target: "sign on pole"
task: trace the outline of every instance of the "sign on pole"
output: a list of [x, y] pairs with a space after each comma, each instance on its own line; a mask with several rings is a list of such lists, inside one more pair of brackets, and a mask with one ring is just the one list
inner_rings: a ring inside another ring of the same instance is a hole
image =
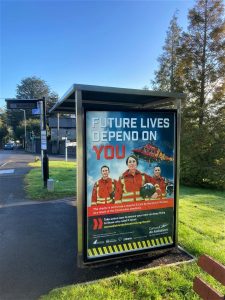
[[47, 150], [47, 141], [46, 130], [41, 130], [41, 150]]
[[37, 109], [37, 104], [39, 100], [30, 99], [26, 100], [12, 99], [6, 99], [7, 105], [7, 109]]
[[85, 205], [84, 238], [84, 262], [90, 262], [147, 252], [151, 250], [174, 246], [175, 242], [176, 206], [176, 132], [177, 114], [176, 110], [122, 111], [103, 111], [87, 110], [85, 114], [86, 154], [86, 180], [85, 188], [86, 194]]
[[32, 115], [40, 115], [41, 111], [40, 113], [40, 108], [38, 107], [39, 108], [32, 109]]
[[67, 141], [66, 146], [67, 147], [74, 147], [78, 144], [75, 142], [74, 142]]

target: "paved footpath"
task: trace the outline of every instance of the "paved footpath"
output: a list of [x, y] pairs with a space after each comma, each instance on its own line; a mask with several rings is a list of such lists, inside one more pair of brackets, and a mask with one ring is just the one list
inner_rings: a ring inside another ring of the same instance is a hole
[[0, 300], [30, 300], [37, 299], [42, 295], [47, 293], [52, 289], [70, 284], [93, 281], [93, 280], [114, 275], [128, 268], [127, 264], [122, 264], [113, 268], [105, 267], [81, 269], [77, 267], [76, 222], [76, 209], [75, 202], [67, 199], [58, 200], [47, 202], [35, 202], [27, 199], [24, 190], [24, 175], [31, 169], [27, 166], [27, 162], [35, 160], [33, 156], [18, 155], [16, 159], [0, 167], [0, 263]]
[[[66, 199], [44, 202], [35, 202], [27, 199], [24, 190], [24, 176], [30, 169], [27, 165], [28, 161], [33, 161], [33, 156], [18, 154], [16, 159], [11, 159], [10, 163], [0, 165], [0, 279], [0, 300], [33, 300], [38, 299], [41, 295], [46, 294], [52, 289], [66, 285], [92, 281], [98, 279], [115, 275], [126, 270], [132, 270], [148, 266], [149, 262], [149, 257], [146, 261], [143, 257], [141, 262], [130, 261], [129, 263], [123, 260], [120, 264], [111, 266], [103, 266], [96, 268], [90, 268], [81, 269], [77, 267], [76, 207], [74, 201]], [[159, 260], [158, 264], [162, 264]]]
[[25, 192], [23, 188], [24, 186], [24, 175], [32, 168], [28, 167], [27, 168], [27, 163], [23, 161], [19, 161], [21, 162], [8, 162], [7, 164], [0, 168], [0, 188], [1, 192], [0, 201], [0, 206], [16, 204], [16, 203], [20, 203], [22, 200], [23, 202], [26, 197]]
[[35, 160], [33, 156], [17, 154], [17, 161], [12, 160], [3, 164], [0, 170], [0, 274], [0, 300], [27, 300], [38, 299], [38, 297], [56, 287], [73, 283], [75, 280], [75, 235], [76, 229], [74, 201], [64, 200], [47, 202], [34, 202], [27, 199], [24, 190], [24, 176], [31, 168], [27, 166], [27, 162]]

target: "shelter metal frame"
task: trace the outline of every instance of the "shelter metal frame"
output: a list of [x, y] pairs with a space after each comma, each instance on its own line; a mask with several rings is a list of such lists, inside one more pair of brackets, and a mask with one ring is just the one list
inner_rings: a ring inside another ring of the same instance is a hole
[[[185, 99], [185, 95], [181, 93], [158, 92], [156, 91], [132, 89], [88, 85], [74, 84], [65, 94], [53, 107], [50, 111], [50, 113], [57, 113], [59, 112], [72, 114], [76, 113], [77, 147], [77, 173], [77, 225], [78, 230], [77, 234], [78, 252], [78, 266], [83, 267], [92, 263], [85, 263], [83, 253], [84, 227], [84, 210], [85, 210], [83, 198], [85, 194], [85, 154], [84, 115], [84, 111], [88, 109], [96, 109], [104, 107], [105, 110], [110, 109], [128, 109], [141, 110], [139, 111], [150, 109], [175, 109], [177, 112], [177, 147], [176, 176], [176, 197], [175, 228], [175, 246], [177, 246], [178, 240], [178, 216], [179, 194], [179, 187], [180, 151], [180, 139], [181, 117], [181, 102]], [[110, 261], [119, 259], [118, 257], [107, 259]], [[103, 262], [108, 261], [105, 257]], [[144, 255], [140, 253], [134, 255]]]

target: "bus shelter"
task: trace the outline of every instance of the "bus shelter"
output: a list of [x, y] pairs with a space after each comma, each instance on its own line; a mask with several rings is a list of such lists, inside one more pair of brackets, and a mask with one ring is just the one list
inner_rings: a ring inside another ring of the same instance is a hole
[[80, 267], [127, 258], [135, 257], [161, 249], [177, 247], [178, 216], [179, 172], [180, 118], [181, 101], [185, 98], [183, 94], [121, 88], [74, 84], [61, 99], [54, 106], [50, 112], [58, 112], [76, 114], [77, 160], [77, 225], [78, 263]]

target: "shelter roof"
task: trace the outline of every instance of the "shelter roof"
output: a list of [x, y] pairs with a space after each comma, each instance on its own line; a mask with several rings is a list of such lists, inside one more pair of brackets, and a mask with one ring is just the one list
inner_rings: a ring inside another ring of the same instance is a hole
[[88, 109], [96, 109], [104, 107], [104, 108], [108, 108], [113, 106], [115, 108], [130, 108], [150, 108], [154, 106], [158, 106], [168, 104], [172, 104], [177, 100], [181, 100], [185, 98], [185, 95], [181, 93], [174, 93], [145, 90], [110, 87], [87, 85], [78, 84], [74, 84], [64, 95], [52, 108], [49, 113], [58, 112], [71, 113], [75, 113], [76, 101], [82, 101], [82, 105]]

